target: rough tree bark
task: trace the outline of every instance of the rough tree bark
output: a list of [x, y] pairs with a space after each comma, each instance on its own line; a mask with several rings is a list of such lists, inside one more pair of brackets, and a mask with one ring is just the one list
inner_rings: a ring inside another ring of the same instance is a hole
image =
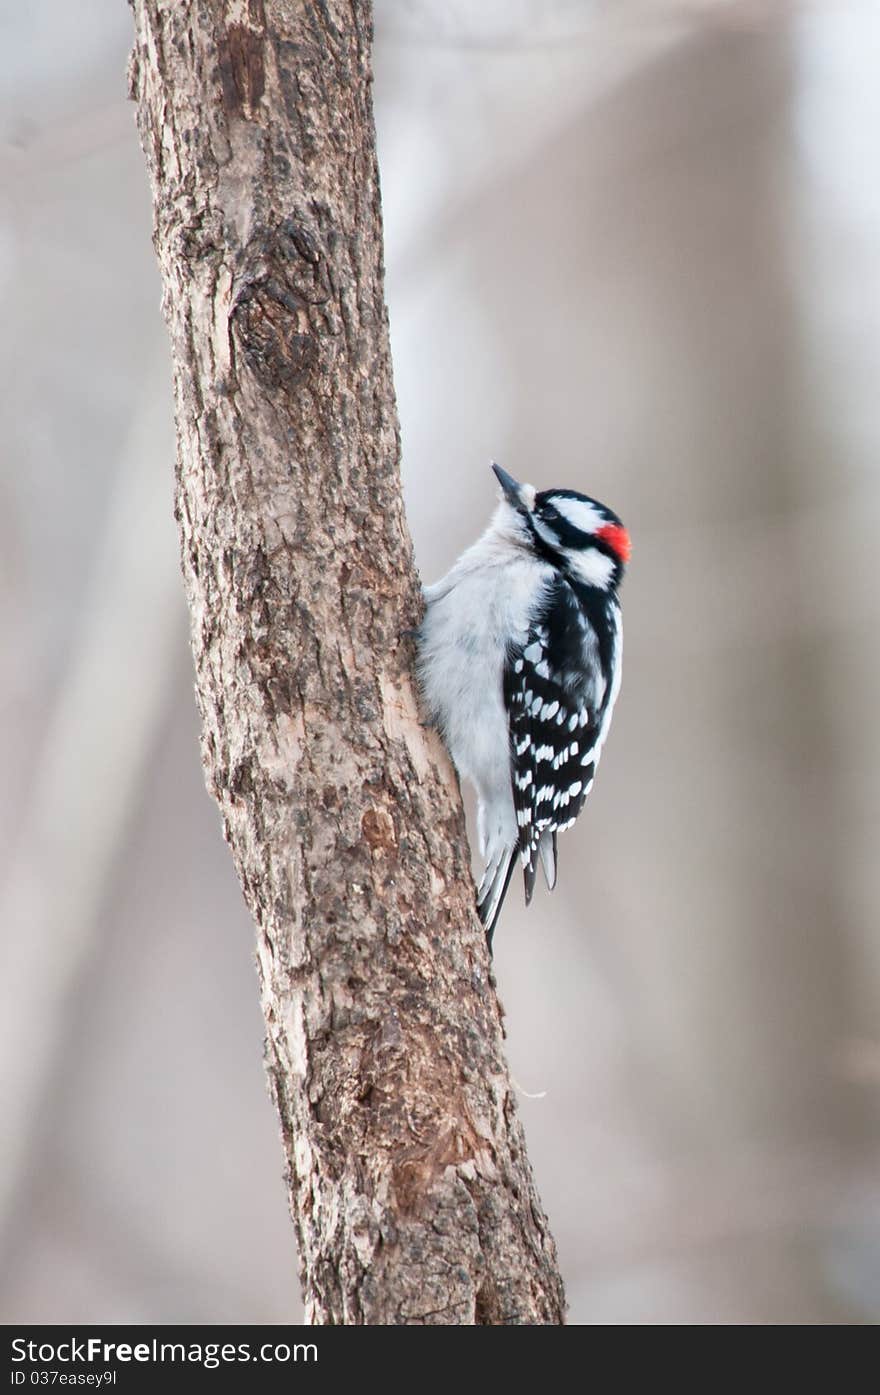
[[371, 100], [371, 6], [361, 0], [133, 0], [136, 34], [129, 77], [154, 195], [155, 237], [173, 353], [178, 449], [176, 498], [208, 777], [256, 927], [269, 1076], [281, 1123], [308, 1317], [322, 1323], [559, 1323], [565, 1307], [553, 1242], [534, 1186], [502, 1051], [502, 1024], [473, 897], [459, 792], [445, 752], [419, 722], [408, 633], [420, 618], [419, 590], [402, 506], [398, 434], [383, 291], [381, 216]]

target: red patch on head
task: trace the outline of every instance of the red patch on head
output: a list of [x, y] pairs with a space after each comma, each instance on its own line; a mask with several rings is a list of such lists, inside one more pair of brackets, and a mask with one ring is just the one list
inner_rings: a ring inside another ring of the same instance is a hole
[[623, 526], [609, 524], [603, 526], [596, 530], [596, 536], [608, 544], [622, 563], [628, 563], [631, 555], [631, 542], [627, 531]]

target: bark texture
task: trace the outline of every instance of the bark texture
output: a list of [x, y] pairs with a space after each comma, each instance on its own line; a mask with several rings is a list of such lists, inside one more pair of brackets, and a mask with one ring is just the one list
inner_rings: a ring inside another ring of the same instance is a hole
[[440, 742], [419, 724], [409, 632], [419, 621], [420, 599], [400, 490], [398, 434], [383, 291], [381, 218], [371, 99], [371, 10], [363, 0], [133, 0], [136, 32], [130, 79], [154, 195], [155, 237], [173, 353], [178, 440], [177, 503], [207, 774], [256, 926], [269, 1075], [281, 1123], [308, 1316], [321, 1323], [558, 1323], [564, 1302], [553, 1243], [533, 1183], [502, 1051], [502, 1024], [473, 898], [460, 797]]

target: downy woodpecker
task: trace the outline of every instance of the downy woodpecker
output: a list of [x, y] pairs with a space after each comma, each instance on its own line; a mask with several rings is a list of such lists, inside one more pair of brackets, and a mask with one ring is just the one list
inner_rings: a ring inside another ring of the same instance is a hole
[[425, 589], [426, 613], [419, 631], [419, 675], [428, 714], [441, 731], [460, 775], [474, 783], [478, 799], [478, 835], [486, 865], [478, 893], [478, 911], [490, 943], [518, 853], [524, 872], [526, 903], [531, 900], [539, 857], [549, 889], [556, 883], [557, 834], [573, 826], [591, 787], [620, 685], [622, 646], [621, 614], [617, 591], [630, 555], [629, 536], [617, 515], [593, 499], [567, 488], [536, 492], [493, 463], [502, 495], [488, 529], [439, 582]]

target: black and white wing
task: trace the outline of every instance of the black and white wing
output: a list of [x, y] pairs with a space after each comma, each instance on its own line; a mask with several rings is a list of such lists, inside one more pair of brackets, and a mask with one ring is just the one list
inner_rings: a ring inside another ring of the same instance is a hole
[[573, 825], [590, 790], [616, 687], [614, 667], [619, 661], [613, 632], [606, 644], [567, 582], [560, 580], [521, 648], [510, 654], [504, 675], [504, 697], [510, 729], [512, 790], [518, 830], [518, 851], [523, 868], [526, 902], [531, 901], [539, 857], [550, 889], [556, 884], [556, 835]]

